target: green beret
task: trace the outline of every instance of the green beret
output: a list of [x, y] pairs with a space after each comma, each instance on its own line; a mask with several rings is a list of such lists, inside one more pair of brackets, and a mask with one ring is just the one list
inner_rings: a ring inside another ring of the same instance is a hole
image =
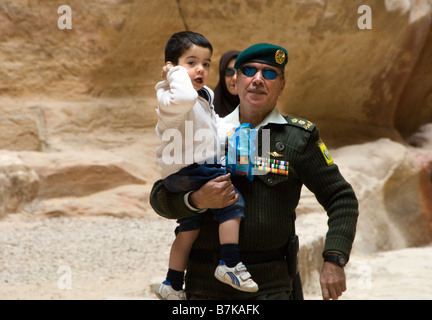
[[288, 61], [288, 51], [284, 48], [279, 46], [266, 43], [259, 43], [261, 44], [256, 44], [248, 48], [239, 54], [235, 62], [234, 68], [237, 70], [244, 64], [248, 62], [255, 62], [262, 63], [278, 67], [283, 70]]

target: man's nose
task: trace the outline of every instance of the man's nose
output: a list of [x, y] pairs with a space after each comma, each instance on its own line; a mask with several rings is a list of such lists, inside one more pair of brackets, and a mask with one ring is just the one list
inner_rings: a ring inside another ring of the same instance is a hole
[[254, 84], [259, 85], [263, 83], [263, 78], [261, 70], [260, 71], [259, 69], [253, 77], [253, 82]]

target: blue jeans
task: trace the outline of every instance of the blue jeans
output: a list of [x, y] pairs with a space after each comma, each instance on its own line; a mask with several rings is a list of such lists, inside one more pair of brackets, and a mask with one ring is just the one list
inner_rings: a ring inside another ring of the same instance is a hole
[[[171, 192], [183, 192], [196, 191], [207, 182], [219, 176], [226, 174], [226, 170], [219, 164], [208, 164], [206, 163], [201, 165], [194, 163], [165, 178], [164, 183], [165, 187]], [[219, 209], [211, 209], [214, 214], [214, 218], [220, 224], [228, 220], [240, 217], [243, 219], [244, 215], [245, 203], [243, 198], [236, 188], [235, 190], [239, 197], [238, 201], [234, 205]], [[199, 229], [201, 226], [206, 214], [203, 213], [193, 217], [180, 219], [177, 221], [179, 224], [179, 232]]]

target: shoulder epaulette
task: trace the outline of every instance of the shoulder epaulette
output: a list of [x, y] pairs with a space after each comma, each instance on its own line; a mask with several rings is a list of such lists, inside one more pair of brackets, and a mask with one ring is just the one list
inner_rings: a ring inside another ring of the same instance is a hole
[[290, 116], [284, 116], [288, 124], [293, 126], [298, 127], [310, 132], [315, 128], [315, 124], [308, 120], [296, 117]]

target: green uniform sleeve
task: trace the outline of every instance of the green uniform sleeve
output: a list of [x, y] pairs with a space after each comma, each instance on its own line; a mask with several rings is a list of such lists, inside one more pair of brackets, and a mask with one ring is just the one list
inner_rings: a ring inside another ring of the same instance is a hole
[[358, 215], [358, 202], [354, 190], [341, 174], [337, 165], [333, 163], [333, 160], [324, 144], [319, 137], [319, 131], [315, 128], [312, 132], [304, 152], [299, 171], [299, 177], [308, 189], [315, 194], [318, 201], [326, 211], [328, 216], [328, 227], [323, 254], [328, 251], [339, 251], [349, 257], [355, 235]]
[[184, 197], [185, 193], [182, 192], [178, 193], [173, 193], [168, 191], [165, 187], [162, 180], [159, 180], [154, 183], [150, 196], [150, 204], [156, 213], [165, 218], [172, 219], [178, 219], [190, 217], [195, 216], [199, 213], [193, 211], [188, 208], [187, 207], [184, 201]]

